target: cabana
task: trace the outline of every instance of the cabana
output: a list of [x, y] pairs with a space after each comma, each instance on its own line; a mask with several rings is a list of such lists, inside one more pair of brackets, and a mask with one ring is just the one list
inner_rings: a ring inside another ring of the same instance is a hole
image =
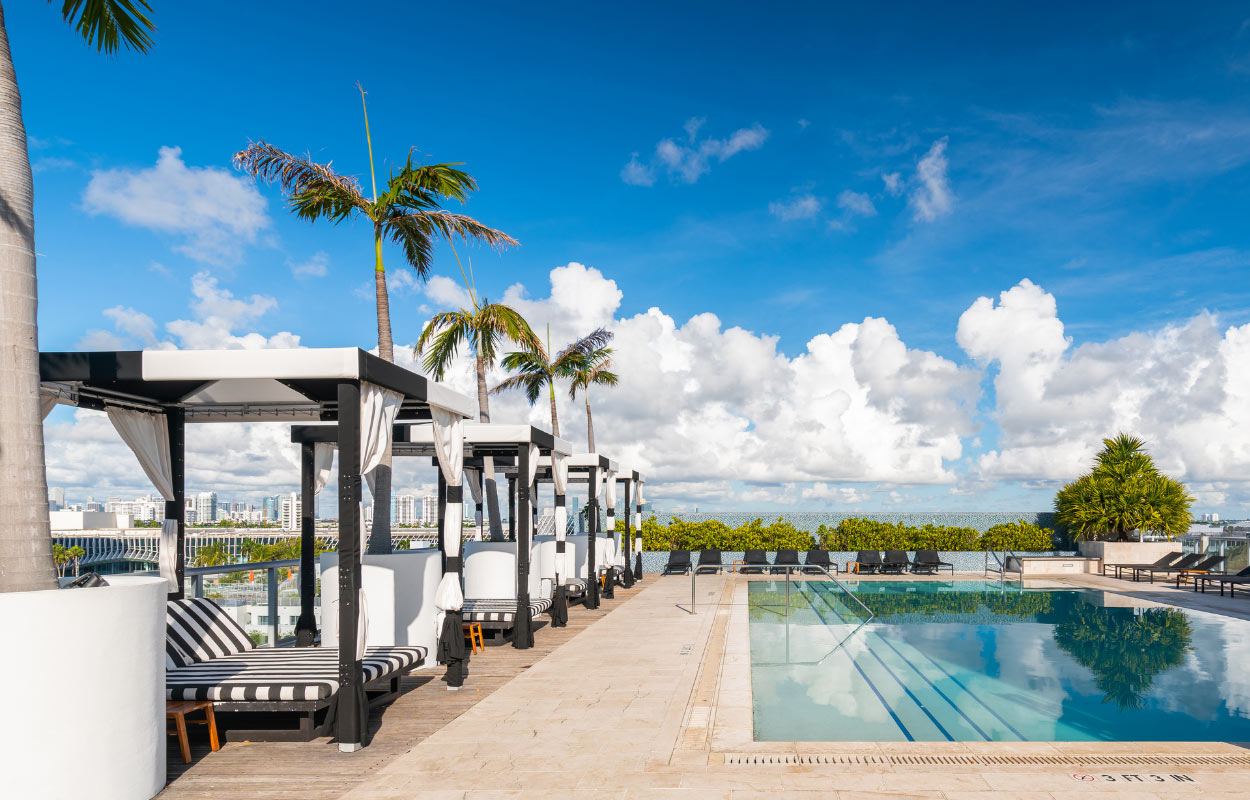
[[642, 565], [640, 547], [637, 556], [636, 565], [631, 568], [630, 556], [633, 537], [628, 530], [631, 526], [641, 537], [642, 486], [644, 481], [638, 470], [625, 469], [615, 478], [623, 487], [623, 506], [627, 523], [623, 552], [618, 544], [618, 553], [623, 554], [624, 576], [624, 587], [631, 588], [634, 582], [642, 580]]
[[[588, 486], [587, 519], [587, 566], [586, 577], [588, 584], [584, 604], [587, 608], [594, 609], [600, 607], [596, 553], [596, 540], [598, 529], [599, 496], [604, 492], [606, 483], [615, 483], [615, 474], [620, 469], [616, 462], [598, 453], [582, 453], [570, 456], [567, 460], [570, 483], [584, 483]], [[575, 564], [574, 577], [581, 568]]]
[[[184, 434], [186, 423], [255, 421], [284, 422], [337, 421], [333, 443], [338, 449], [338, 504], [339, 532], [337, 685], [333, 687], [333, 727], [341, 751], [352, 752], [364, 747], [368, 708], [361, 652], [361, 478], [375, 468], [385, 453], [395, 420], [431, 420], [437, 441], [459, 455], [463, 420], [475, 410], [470, 398], [357, 348], [270, 350], [67, 352], [40, 353], [41, 393], [45, 414], [57, 403], [105, 411], [167, 504], [160, 556], [162, 571], [170, 580], [169, 598], [182, 599], [185, 531]], [[301, 549], [301, 642], [310, 643], [312, 630], [312, 502], [305, 501], [303, 512], [304, 543]], [[305, 498], [315, 482], [329, 480], [329, 462], [318, 462], [315, 443], [308, 443], [302, 457]], [[444, 575], [439, 588], [438, 603], [452, 614], [460, 608], [458, 576]], [[460, 515], [457, 507], [454, 536], [445, 541], [449, 569], [458, 568]], [[238, 710], [304, 710], [288, 702], [242, 703]]]

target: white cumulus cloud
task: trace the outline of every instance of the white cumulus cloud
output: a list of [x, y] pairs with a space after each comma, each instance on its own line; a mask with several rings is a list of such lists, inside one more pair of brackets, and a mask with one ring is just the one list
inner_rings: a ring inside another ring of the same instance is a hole
[[784, 221], [811, 219], [818, 215], [824, 202], [819, 198], [811, 194], [804, 194], [788, 200], [771, 202], [768, 207], [771, 214]]
[[837, 202], [838, 207], [851, 214], [866, 217], [876, 216], [877, 211], [869, 195], [848, 190], [844, 190], [838, 195]]
[[[914, 220], [930, 222], [951, 212], [955, 201], [955, 197], [950, 187], [948, 175], [948, 161], [946, 155], [948, 139], [944, 137], [934, 143], [926, 154], [917, 164], [916, 175], [919, 184], [913, 192], [910, 199], [914, 210]], [[887, 179], [887, 190], [891, 184]]]
[[649, 164], [640, 161], [636, 152], [621, 170], [621, 180], [629, 185], [653, 186], [657, 170], [663, 169], [674, 179], [686, 183], [694, 183], [710, 169], [711, 161], [723, 162], [741, 152], [759, 149], [769, 136], [769, 131], [757, 123], [749, 127], [736, 130], [725, 138], [707, 137], [699, 140], [698, 135], [706, 122], [704, 118], [691, 118], [683, 125], [686, 135], [683, 139], [666, 138], [657, 143], [654, 157]]

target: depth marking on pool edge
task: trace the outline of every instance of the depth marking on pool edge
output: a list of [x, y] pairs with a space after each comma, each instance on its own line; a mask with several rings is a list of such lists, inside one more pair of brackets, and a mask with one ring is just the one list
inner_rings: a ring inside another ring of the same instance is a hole
[[950, 765], [981, 766], [1250, 766], [1250, 756], [1224, 755], [1182, 755], [1168, 756], [1114, 755], [987, 755], [965, 754], [933, 755], [875, 755], [830, 753], [825, 754], [725, 753], [724, 764], [738, 766], [811, 765], [831, 764], [836, 765], [917, 766]]

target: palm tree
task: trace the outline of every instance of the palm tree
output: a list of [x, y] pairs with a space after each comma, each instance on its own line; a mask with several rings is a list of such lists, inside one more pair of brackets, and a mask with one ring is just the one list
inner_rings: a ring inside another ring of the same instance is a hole
[[[7, 311], [0, 318], [0, 475], [5, 476], [0, 482], [0, 592], [56, 588], [56, 570], [53, 564], [39, 392], [36, 267], [33, 210], [33, 183], [19, 91], [3, 14], [0, 7], [0, 296]], [[152, 44], [153, 23], [146, 14], [152, 10], [144, 0], [62, 0], [62, 14], [89, 45], [108, 55], [121, 47], [145, 53]]]
[[554, 359], [549, 359], [547, 349], [539, 346], [508, 353], [500, 363], [503, 368], [516, 373], [491, 390], [493, 394], [512, 389], [523, 389], [530, 405], [536, 403], [544, 387], [548, 389], [553, 436], [560, 436], [556, 403], [555, 382], [557, 378], [571, 378], [581, 360], [607, 344], [613, 334], [601, 328], [565, 347]]
[[[541, 344], [529, 325], [517, 311], [506, 305], [492, 303], [484, 298], [479, 302], [475, 291], [469, 286], [470, 307], [435, 314], [423, 331], [416, 346], [416, 354], [423, 357], [422, 366], [438, 380], [442, 379], [463, 343], [474, 353], [480, 422], [490, 422], [486, 371], [495, 365], [501, 340], [511, 341], [526, 349], [541, 349]], [[492, 457], [483, 459], [486, 497], [492, 537], [502, 529]]]
[[[428, 277], [437, 238], [450, 242], [458, 237], [467, 242], [483, 242], [498, 249], [518, 244], [511, 236], [482, 224], [468, 216], [447, 211], [442, 206], [448, 199], [464, 203], [477, 186], [473, 177], [452, 163], [414, 165], [411, 150], [402, 168], [391, 173], [380, 195], [377, 188], [364, 91], [361, 87], [371, 178], [371, 197], [366, 197], [355, 177], [337, 174], [329, 163], [321, 164], [293, 155], [265, 142], [255, 142], [233, 156], [237, 166], [252, 176], [279, 183], [294, 214], [310, 222], [325, 218], [335, 224], [362, 216], [373, 226], [374, 274], [379, 356], [392, 363], [394, 359], [389, 300], [383, 258], [383, 241], [387, 239], [400, 246], [405, 260], [423, 280]], [[375, 517], [368, 544], [368, 553], [390, 552], [391, 455], [388, 450], [375, 474]]]
[[234, 560], [224, 545], [220, 543], [214, 543], [200, 547], [195, 551], [194, 564], [201, 567], [226, 565]]
[[591, 385], [610, 386], [617, 386], [620, 377], [611, 370], [611, 357], [613, 352], [611, 348], [600, 346], [583, 354], [577, 361], [571, 374], [570, 398], [575, 400], [579, 389], [583, 396], [586, 412], [588, 451], [595, 452], [594, 432], [589, 394], [589, 389]]

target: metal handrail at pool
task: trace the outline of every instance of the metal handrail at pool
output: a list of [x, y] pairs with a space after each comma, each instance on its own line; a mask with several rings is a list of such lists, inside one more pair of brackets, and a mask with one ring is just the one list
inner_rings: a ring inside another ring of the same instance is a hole
[[[840, 589], [866, 612], [868, 616], [865, 623], [875, 616], [871, 610], [844, 584], [828, 568], [818, 564], [797, 564], [777, 565], [767, 565], [769, 570], [785, 569], [787, 598], [789, 594], [790, 575], [793, 570], [799, 570], [818, 569], [834, 583]], [[738, 569], [745, 565], [737, 564], [704, 564], [692, 566], [691, 573], [692, 584], [691, 605], [690, 614], [697, 614], [696, 586], [697, 574], [700, 569], [729, 570]], [[749, 565], [763, 568], [765, 565]], [[789, 603], [787, 599], [787, 615], [789, 610]]]
[[[1002, 560], [996, 551], [986, 549], [985, 554], [985, 565], [983, 575], [987, 575], [992, 572], [997, 573], [1000, 579], [1000, 584], [1005, 584], [1005, 576], [1007, 572], [1013, 572], [1019, 576], [1019, 580], [1023, 582], [1023, 566], [1021, 560], [1012, 550], [1004, 548]], [[991, 567], [988, 560], [992, 555], [997, 566]], [[1015, 562], [1014, 569], [1011, 563]]]

